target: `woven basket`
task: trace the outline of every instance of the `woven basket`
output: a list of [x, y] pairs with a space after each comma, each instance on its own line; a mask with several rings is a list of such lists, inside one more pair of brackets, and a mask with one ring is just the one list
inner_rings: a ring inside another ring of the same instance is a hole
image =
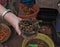
[[4, 43], [3, 42], [7, 41], [11, 34], [11, 30], [10, 29], [6, 24], [0, 23], [0, 43]]

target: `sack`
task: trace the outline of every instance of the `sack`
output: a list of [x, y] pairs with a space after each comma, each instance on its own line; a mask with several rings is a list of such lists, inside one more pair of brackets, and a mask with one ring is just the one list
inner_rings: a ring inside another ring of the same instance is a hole
[[40, 10], [38, 14], [37, 19], [47, 21], [51, 21], [56, 20], [56, 17], [58, 13], [58, 10], [57, 9], [49, 8], [40, 8]]

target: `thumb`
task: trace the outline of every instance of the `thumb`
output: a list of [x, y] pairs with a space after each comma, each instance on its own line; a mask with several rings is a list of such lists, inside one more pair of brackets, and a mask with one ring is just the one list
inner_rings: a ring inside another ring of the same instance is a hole
[[21, 31], [19, 27], [17, 25], [16, 30], [16, 31], [20, 37], [21, 34]]

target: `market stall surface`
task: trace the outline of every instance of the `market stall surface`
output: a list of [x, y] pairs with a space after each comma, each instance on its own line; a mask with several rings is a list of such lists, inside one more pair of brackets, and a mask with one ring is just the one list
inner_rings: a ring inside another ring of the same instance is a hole
[[[16, 33], [15, 30], [14, 31], [12, 27], [12, 32], [10, 38], [5, 42], [0, 45], [0, 47], [18, 47], [22, 47], [22, 44], [23, 38]], [[60, 47], [60, 46], [56, 46], [56, 47]], [[2, 45], [3, 46], [1, 46], [1, 45]]]
[[21, 44], [22, 46], [22, 42], [23, 38], [20, 36], [18, 36], [18, 35], [13, 29], [10, 37], [6, 42], [2, 43], [3, 47], [22, 47]]

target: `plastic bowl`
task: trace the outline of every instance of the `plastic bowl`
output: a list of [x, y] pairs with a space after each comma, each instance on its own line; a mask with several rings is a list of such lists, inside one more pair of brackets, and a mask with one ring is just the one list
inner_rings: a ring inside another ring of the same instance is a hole
[[[18, 17], [25, 19], [30, 18], [35, 18], [36, 17], [38, 12], [39, 12], [39, 8], [35, 3], [35, 6], [34, 4], [32, 8], [34, 11], [34, 13], [27, 15], [22, 15], [18, 14]], [[20, 4], [19, 3], [18, 8], [22, 7], [22, 8], [26, 6], [24, 4]], [[19, 9], [19, 11], [20, 11], [20, 10]]]
[[[44, 34], [40, 33], [38, 33], [36, 37], [32, 39], [38, 39], [42, 40], [46, 43], [47, 43], [49, 47], [55, 47], [54, 44], [54, 43], [51, 38]], [[22, 43], [22, 47], [26, 47], [26, 44], [31, 40], [25, 39], [24, 39]]]

